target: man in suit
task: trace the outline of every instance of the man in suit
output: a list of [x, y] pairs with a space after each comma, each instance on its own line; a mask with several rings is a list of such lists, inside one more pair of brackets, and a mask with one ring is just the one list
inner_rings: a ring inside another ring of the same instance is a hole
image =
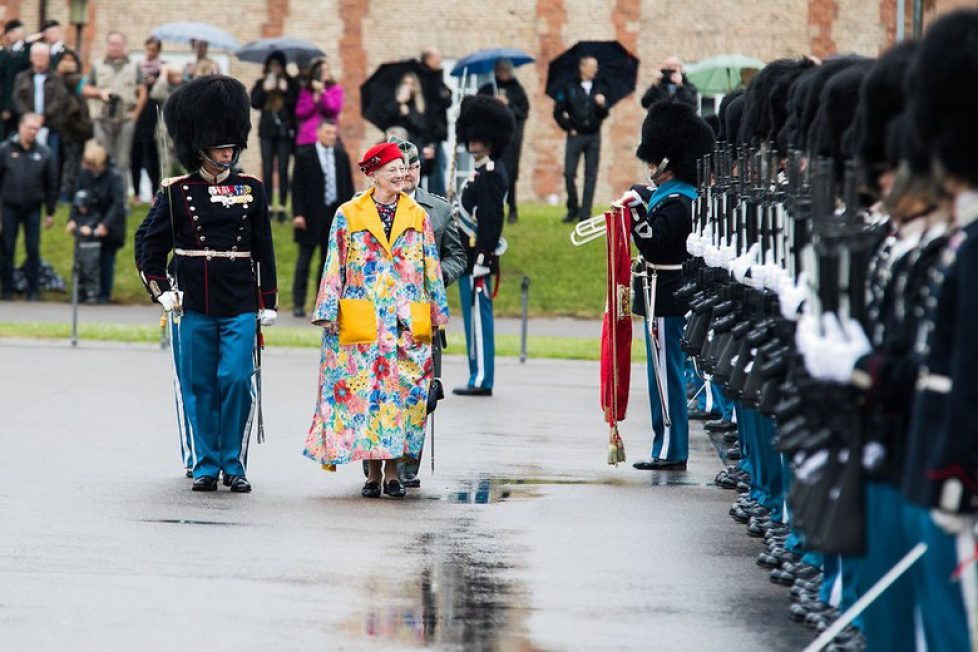
[[[599, 62], [592, 56], [583, 56], [579, 63], [579, 79], [569, 84], [558, 94], [553, 115], [559, 126], [567, 133], [564, 171], [567, 194], [567, 214], [563, 221], [569, 223], [590, 218], [599, 163], [601, 142], [600, 130], [603, 121], [609, 114], [606, 93], [600, 82], [596, 80]], [[583, 196], [579, 205], [575, 180], [578, 164], [583, 154], [585, 162]]]
[[300, 148], [297, 153], [293, 177], [293, 214], [294, 238], [299, 248], [293, 284], [293, 314], [297, 317], [305, 317], [304, 303], [306, 299], [311, 260], [316, 249], [320, 251], [319, 266], [317, 272], [317, 288], [321, 280], [326, 255], [328, 238], [333, 216], [339, 206], [352, 198], [354, 191], [349, 157], [342, 147], [337, 145], [338, 129], [334, 121], [322, 120], [317, 129], [317, 141], [311, 146]]

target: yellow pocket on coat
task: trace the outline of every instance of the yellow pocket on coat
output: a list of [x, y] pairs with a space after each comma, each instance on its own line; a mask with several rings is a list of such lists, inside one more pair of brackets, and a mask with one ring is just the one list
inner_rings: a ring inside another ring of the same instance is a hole
[[372, 343], [376, 341], [378, 335], [377, 318], [372, 300], [352, 299], [340, 299], [339, 306], [339, 338], [340, 344]]
[[411, 331], [415, 339], [422, 342], [430, 343], [432, 339], [431, 305], [427, 302], [410, 302], [411, 324]]

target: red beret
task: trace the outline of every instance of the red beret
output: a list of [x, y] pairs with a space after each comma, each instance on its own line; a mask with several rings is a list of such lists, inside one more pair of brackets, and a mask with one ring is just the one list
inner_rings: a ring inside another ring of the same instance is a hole
[[384, 142], [376, 145], [367, 150], [364, 155], [362, 160], [358, 164], [362, 172], [369, 175], [382, 167], [388, 163], [399, 159], [403, 159], [404, 154], [396, 144]]

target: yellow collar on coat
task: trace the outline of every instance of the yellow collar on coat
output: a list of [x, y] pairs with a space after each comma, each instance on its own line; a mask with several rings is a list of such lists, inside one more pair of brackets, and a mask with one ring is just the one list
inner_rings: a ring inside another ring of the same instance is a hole
[[396, 211], [389, 241], [373, 199], [374, 187], [344, 204], [341, 209], [348, 222], [350, 232], [369, 231], [390, 255], [393, 244], [405, 231], [412, 228], [422, 234], [426, 212], [411, 198], [403, 192], [399, 193]]

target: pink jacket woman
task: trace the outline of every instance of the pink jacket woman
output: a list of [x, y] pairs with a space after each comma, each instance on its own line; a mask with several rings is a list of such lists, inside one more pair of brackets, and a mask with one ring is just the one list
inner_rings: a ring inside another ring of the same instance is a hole
[[296, 132], [296, 146], [310, 145], [316, 142], [316, 131], [322, 119], [329, 119], [338, 123], [344, 100], [343, 88], [333, 79], [328, 62], [324, 59], [317, 59], [310, 70], [310, 81], [299, 90], [295, 111], [297, 127]]

